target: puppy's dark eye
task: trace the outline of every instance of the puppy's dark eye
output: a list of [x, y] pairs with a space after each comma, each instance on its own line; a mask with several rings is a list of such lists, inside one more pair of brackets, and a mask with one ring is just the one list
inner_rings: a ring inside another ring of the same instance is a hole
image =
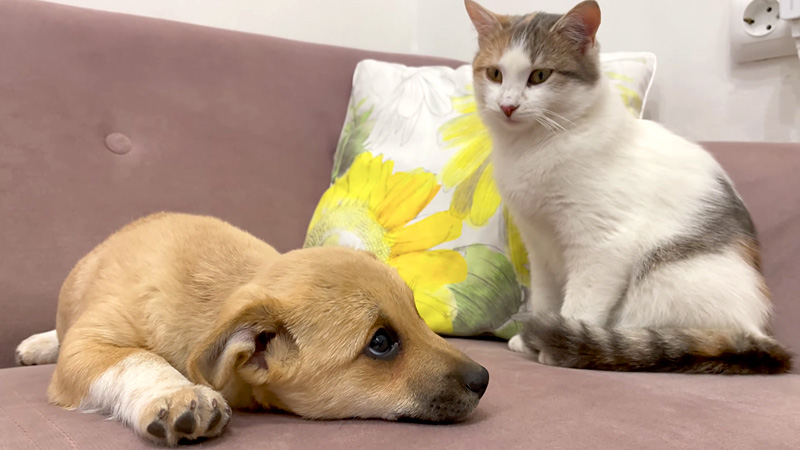
[[377, 359], [389, 359], [395, 356], [400, 347], [399, 342], [395, 334], [384, 328], [381, 328], [376, 331], [365, 350], [365, 354], [370, 357]]

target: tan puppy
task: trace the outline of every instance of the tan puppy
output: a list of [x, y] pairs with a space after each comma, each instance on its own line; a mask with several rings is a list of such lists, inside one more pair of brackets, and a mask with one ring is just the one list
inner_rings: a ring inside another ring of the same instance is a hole
[[229, 420], [232, 408], [278, 408], [309, 418], [411, 418], [429, 421], [456, 421], [471, 414], [488, 385], [488, 372], [431, 331], [416, 312], [412, 292], [394, 270], [365, 252], [340, 248], [313, 248], [280, 254], [267, 244], [225, 222], [209, 217], [163, 213], [145, 217], [119, 230], [78, 262], [60, 289], [56, 330], [27, 338], [16, 350], [19, 364], [58, 363], [48, 391], [49, 401], [67, 408], [103, 412], [126, 423], [149, 440], [174, 445], [180, 440], [219, 435]]

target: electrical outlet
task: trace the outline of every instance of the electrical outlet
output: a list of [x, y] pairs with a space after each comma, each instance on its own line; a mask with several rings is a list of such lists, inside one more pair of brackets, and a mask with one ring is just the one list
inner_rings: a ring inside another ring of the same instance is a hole
[[780, 20], [779, 3], [775, 0], [758, 0], [756, 1], [750, 1], [744, 11], [744, 15], [742, 19], [743, 27], [747, 33], [754, 37], [762, 37], [774, 32]]
[[732, 0], [730, 28], [730, 38], [732, 54], [735, 61], [741, 63], [780, 57], [797, 54], [788, 23], [780, 19], [780, 6], [778, 0]]

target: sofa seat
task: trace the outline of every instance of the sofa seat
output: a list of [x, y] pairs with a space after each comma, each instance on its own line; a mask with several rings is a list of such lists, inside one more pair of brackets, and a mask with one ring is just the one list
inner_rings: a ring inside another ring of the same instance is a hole
[[[291, 415], [272, 413], [236, 413], [223, 436], [198, 444], [199, 448], [298, 449], [456, 449], [634, 449], [800, 449], [800, 376], [727, 376], [596, 372], [546, 367], [510, 351], [503, 342], [451, 339], [456, 346], [487, 367], [491, 375], [490, 386], [474, 415], [464, 423], [445, 425], [354, 420], [346, 421], [307, 421]], [[54, 365], [0, 369], [0, 449], [107, 449], [120, 450], [154, 448], [136, 438], [133, 432], [117, 422], [106, 420], [99, 414], [82, 414], [47, 404], [46, 390]]]

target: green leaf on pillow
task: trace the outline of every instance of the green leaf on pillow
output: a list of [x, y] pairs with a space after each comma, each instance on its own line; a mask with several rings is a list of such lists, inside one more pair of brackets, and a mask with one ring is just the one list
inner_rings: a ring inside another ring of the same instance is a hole
[[509, 319], [506, 323], [500, 326], [494, 333], [494, 335], [501, 338], [506, 340], [510, 339], [521, 331], [522, 327], [520, 322], [513, 320]]
[[332, 183], [346, 172], [358, 155], [366, 151], [365, 143], [373, 128], [374, 122], [371, 118], [373, 108], [371, 107], [362, 112], [359, 112], [366, 100], [365, 98], [356, 103], [354, 98], [349, 106], [348, 117], [342, 131], [335, 154], [331, 182]]
[[483, 244], [474, 244], [456, 249], [463, 255], [467, 263], [467, 278], [462, 282], [448, 286], [456, 301], [457, 311], [453, 320], [453, 335], [475, 335], [483, 333], [493, 333], [508, 322], [510, 317], [519, 312], [523, 299], [523, 292], [517, 281], [513, 265], [503, 253]]

